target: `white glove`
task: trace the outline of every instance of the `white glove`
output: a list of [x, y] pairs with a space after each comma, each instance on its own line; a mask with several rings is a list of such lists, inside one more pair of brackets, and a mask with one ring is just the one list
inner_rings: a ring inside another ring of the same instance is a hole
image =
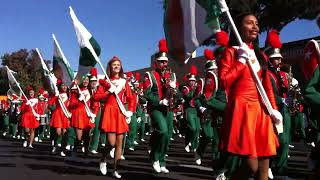
[[207, 108], [201, 106], [199, 109], [200, 109], [201, 113], [205, 113], [204, 112]]
[[56, 97], [59, 96], [59, 91], [55, 91], [55, 95]]
[[96, 115], [93, 113], [91, 113], [90, 117], [91, 115], [91, 118], [96, 118]]
[[132, 116], [134, 114], [130, 111], [127, 111], [125, 114], [126, 118], [128, 118]]
[[287, 106], [286, 98], [282, 98], [282, 103], [286, 105]]
[[141, 117], [137, 118], [137, 123], [140, 123], [141, 121]]
[[90, 117], [91, 115], [90, 120], [91, 123], [95, 123], [95, 119], [96, 115], [92, 113], [91, 113]]
[[174, 81], [170, 81], [169, 86], [174, 89], [176, 88], [176, 82]]
[[294, 87], [298, 85], [298, 81], [294, 78], [292, 78], [292, 82], [291, 83], [293, 87], [294, 85]]
[[116, 85], [115, 87], [112, 83], [110, 87], [108, 90], [110, 93], [114, 93], [116, 89]]
[[81, 94], [78, 99], [80, 100], [78, 101], [82, 101], [86, 98], [85, 97], [83, 94]]
[[26, 103], [26, 105], [31, 105], [31, 101], [30, 103], [29, 99]]
[[169, 101], [165, 98], [159, 102], [160, 105], [169, 106]]
[[131, 117], [126, 117], [126, 120], [127, 124], [130, 124], [131, 120]]
[[237, 51], [238, 57], [238, 61], [244, 64], [245, 64], [247, 60], [249, 60], [250, 49], [249, 48], [244, 42]]
[[37, 121], [41, 120], [40, 119], [40, 115], [36, 113], [34, 114], [36, 115], [34, 115]]
[[289, 98], [282, 98], [282, 103], [287, 106], [288, 106], [292, 99], [288, 97]]
[[278, 110], [273, 109], [272, 112], [271, 117], [273, 121], [275, 124], [278, 134], [283, 133], [283, 118], [281, 114]]

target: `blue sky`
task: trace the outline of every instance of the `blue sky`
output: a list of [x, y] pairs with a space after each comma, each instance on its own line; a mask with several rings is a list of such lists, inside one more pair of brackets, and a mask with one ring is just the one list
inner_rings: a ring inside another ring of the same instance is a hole
[[[135, 1], [129, 0], [6, 0], [1, 2], [0, 11], [0, 55], [18, 50], [22, 48], [32, 49], [38, 47], [45, 59], [52, 59], [53, 53], [53, 41], [51, 38], [51, 32], [55, 34], [66, 56], [70, 62], [72, 68], [76, 69], [78, 64], [79, 49], [71, 20], [69, 16], [69, 11], [68, 6], [72, 6], [79, 19], [88, 29], [93, 35], [102, 47], [101, 59], [104, 66], [111, 57], [115, 55], [122, 59], [125, 71], [129, 71], [150, 66], [150, 57], [157, 49], [158, 40], [164, 37], [162, 22], [163, 20], [163, 10], [161, 0], [139, 0]], [[318, 36], [320, 32], [314, 21], [307, 21], [304, 20], [291, 23], [281, 32], [281, 37], [284, 42]], [[203, 54], [199, 50], [198, 55]], [[265, 37], [260, 38], [264, 41]]]

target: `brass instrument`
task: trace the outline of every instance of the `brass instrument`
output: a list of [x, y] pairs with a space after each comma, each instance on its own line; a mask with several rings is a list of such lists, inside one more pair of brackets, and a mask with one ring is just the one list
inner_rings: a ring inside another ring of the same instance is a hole
[[175, 84], [175, 79], [174, 81], [171, 77], [172, 73], [171, 69], [168, 68], [161, 72], [162, 77], [163, 87], [165, 91], [165, 96], [168, 100], [169, 102], [168, 111], [173, 111], [175, 108], [177, 97], [178, 92], [177, 87], [174, 88], [170, 86], [170, 83], [174, 82]]
[[[14, 93], [10, 88], [7, 92], [7, 96], [8, 100], [9, 100], [13, 103], [17, 103], [21, 102], [21, 95], [18, 95]], [[14, 97], [15, 95], [16, 99]]]
[[288, 81], [288, 90], [287, 95], [288, 101], [287, 106], [290, 114], [292, 115], [298, 112], [299, 112], [300, 108], [300, 104], [299, 99], [303, 98], [302, 97], [301, 91], [299, 86], [298, 84], [294, 85], [292, 82], [293, 79], [292, 68], [293, 67], [289, 66]]

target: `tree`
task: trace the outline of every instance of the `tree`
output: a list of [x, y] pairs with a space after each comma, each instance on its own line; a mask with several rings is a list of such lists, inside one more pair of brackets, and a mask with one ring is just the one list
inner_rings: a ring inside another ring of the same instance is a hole
[[293, 21], [299, 19], [305, 19], [312, 20], [316, 18], [320, 11], [320, 0], [227, 0], [227, 2], [232, 14], [234, 15], [245, 12], [253, 12], [257, 17], [259, 22], [260, 32], [271, 30], [269, 29], [276, 29], [279, 31], [288, 24]]
[[[41, 63], [40, 65], [40, 60], [35, 50], [28, 51], [27, 49], [21, 49], [17, 51], [10, 54], [8, 53], [5, 54], [1, 57], [3, 66], [8, 66], [13, 71], [17, 72], [18, 80], [20, 84], [23, 89], [27, 86], [25, 85], [30, 85], [36, 90], [40, 89], [39, 88], [44, 86], [44, 76], [42, 70]], [[0, 87], [2, 87], [0, 91], [0, 94], [5, 95], [8, 89], [9, 89], [7, 79], [6, 69], [3, 67], [0, 70]], [[51, 61], [45, 61], [48, 65]]]

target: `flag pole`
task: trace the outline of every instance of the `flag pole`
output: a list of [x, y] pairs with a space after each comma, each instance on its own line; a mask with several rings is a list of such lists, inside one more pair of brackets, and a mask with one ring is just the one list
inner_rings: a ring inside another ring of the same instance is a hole
[[[12, 73], [8, 66], [5, 66], [7, 70], [7, 72], [9, 72], [15, 82], [20, 90], [22, 94], [27, 101], [28, 103], [29, 101], [29, 100], [22, 89]], [[37, 120], [40, 120], [39, 117], [32, 106], [31, 107], [31, 103], [30, 106], [32, 110], [33, 115], [35, 116]]]
[[[44, 70], [44, 71], [48, 71], [49, 75], [49, 79], [54, 86], [55, 92], [59, 90], [58, 89], [55, 83], [54, 82], [52, 77], [53, 75], [49, 70], [42, 57], [38, 48], [36, 48], [36, 52], [37, 52], [41, 62], [42, 66]], [[62, 108], [63, 112], [67, 118], [71, 118], [71, 114], [67, 109], [64, 104], [61, 98], [60, 93], [58, 96], [58, 100], [60, 105]]]
[[[251, 60], [247, 61], [247, 62], [251, 71], [259, 93], [266, 107], [269, 114], [270, 115], [274, 114], [273, 113], [273, 109], [269, 99], [261, 82], [256, 72], [254, 71], [253, 66]], [[219, 5], [222, 12], [222, 13], [225, 12], [230, 23], [233, 31], [235, 35], [239, 45], [241, 46], [243, 43], [242, 39], [230, 13], [230, 12], [225, 0], [218, 0]], [[282, 119], [281, 122], [282, 124]]]

